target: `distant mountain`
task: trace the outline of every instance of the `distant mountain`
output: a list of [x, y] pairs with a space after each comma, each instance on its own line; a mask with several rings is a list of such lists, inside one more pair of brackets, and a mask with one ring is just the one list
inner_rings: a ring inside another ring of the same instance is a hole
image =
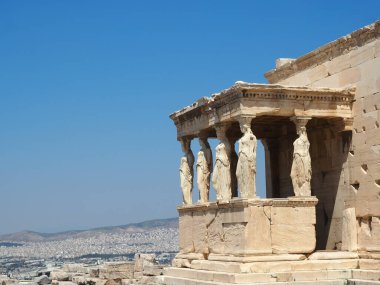
[[24, 231], [8, 234], [0, 235], [0, 241], [15, 242], [34, 242], [47, 241], [68, 239], [69, 238], [90, 237], [98, 233], [106, 233], [129, 232], [142, 232], [152, 230], [158, 228], [178, 228], [178, 218], [171, 218], [167, 219], [159, 219], [127, 224], [126, 225], [102, 227], [85, 230], [76, 230], [54, 233], [42, 233], [31, 231]]

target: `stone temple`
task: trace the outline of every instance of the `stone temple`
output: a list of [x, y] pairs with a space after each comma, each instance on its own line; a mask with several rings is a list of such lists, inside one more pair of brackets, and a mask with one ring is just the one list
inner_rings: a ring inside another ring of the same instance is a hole
[[[177, 138], [182, 146], [183, 156], [180, 160], [180, 183], [184, 201], [179, 207], [180, 251], [162, 278], [165, 284], [250, 284], [254, 283], [335, 284], [380, 284], [375, 282], [380, 280], [380, 27], [379, 21], [321, 47], [297, 59], [278, 59], [275, 68], [265, 74], [269, 84], [237, 82], [231, 87], [209, 97], [204, 97], [171, 115], [177, 129]], [[256, 150], [259, 139], [265, 148], [266, 198], [259, 198], [256, 193]], [[199, 191], [199, 201], [192, 201], [192, 191], [195, 183]], [[200, 153], [193, 154], [191, 144], [200, 142]], [[209, 200], [210, 185], [216, 191], [216, 201]], [[210, 148], [210, 139], [216, 139], [218, 143], [215, 149]]]

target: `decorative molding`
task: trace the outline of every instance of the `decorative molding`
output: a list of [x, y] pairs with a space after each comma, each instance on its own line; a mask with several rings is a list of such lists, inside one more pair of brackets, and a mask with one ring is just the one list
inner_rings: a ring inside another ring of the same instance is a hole
[[380, 20], [370, 25], [364, 27], [325, 45], [297, 59], [285, 64], [266, 73], [264, 75], [270, 83], [276, 83], [302, 71], [311, 67], [319, 65], [334, 58], [344, 54], [351, 50], [364, 45], [369, 42], [373, 41], [380, 37]]

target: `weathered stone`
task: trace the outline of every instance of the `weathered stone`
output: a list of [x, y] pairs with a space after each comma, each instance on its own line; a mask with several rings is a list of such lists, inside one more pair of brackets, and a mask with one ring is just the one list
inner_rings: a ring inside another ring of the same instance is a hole
[[272, 253], [270, 216], [271, 217], [270, 210], [271, 212], [272, 207], [264, 207], [251, 206], [249, 209], [249, 217], [244, 237], [246, 245], [246, 250], [253, 251], [258, 254], [262, 253], [263, 254]]
[[290, 262], [291, 264], [292, 270], [297, 271], [302, 271], [307, 270], [305, 271], [314, 270], [331, 270], [350, 269], [354, 269], [358, 267], [358, 260], [352, 259], [347, 260], [345, 259], [340, 259], [338, 260], [307, 260], [296, 262]]
[[342, 250], [352, 251], [356, 251], [358, 242], [357, 237], [357, 222], [355, 212], [355, 208], [348, 208], [343, 210], [343, 217], [342, 238]]
[[186, 268], [190, 268], [190, 260], [186, 259], [176, 258], [172, 260], [172, 266], [175, 267], [181, 268], [182, 267]]
[[302, 227], [302, 224], [315, 224], [316, 222], [315, 207], [272, 207], [271, 212], [271, 224], [287, 224], [285, 225], [294, 224], [300, 224], [300, 227]]
[[[271, 226], [271, 230], [272, 244], [273, 252], [278, 253], [308, 253], [312, 252], [315, 248], [316, 243], [315, 236], [315, 229], [313, 225], [305, 225], [301, 226], [297, 225], [290, 225], [279, 224]], [[302, 236], [302, 239], [298, 238]]]
[[88, 267], [87, 267], [82, 264], [78, 264], [74, 263], [75, 264], [66, 263], [68, 264], [64, 264], [62, 270], [66, 272], [73, 273], [84, 273], [84, 274], [88, 273]]
[[359, 269], [361, 270], [352, 270], [353, 277], [354, 279], [367, 280], [371, 280], [376, 281], [380, 280], [380, 271], [378, 270], [365, 270]]
[[278, 272], [284, 272], [291, 271], [291, 264], [288, 262], [279, 261], [277, 262], [273, 261], [275, 262], [255, 262], [250, 265], [250, 272], [255, 273], [259, 273]]
[[162, 275], [163, 271], [163, 266], [159, 265], [149, 265], [145, 266], [144, 265], [143, 275], [146, 276], [155, 276]]
[[146, 254], [136, 253], [134, 257], [135, 263], [134, 268], [134, 272], [141, 272], [143, 271], [145, 266], [151, 266], [155, 265], [155, 258], [156, 258], [155, 254]]
[[52, 280], [63, 281], [69, 281], [69, 279], [70, 275], [67, 273], [68, 272], [55, 270], [50, 272], [50, 277]]
[[332, 251], [331, 251], [317, 251], [309, 256], [308, 259], [311, 260], [327, 260], [346, 259], [356, 259], [358, 258], [358, 254], [355, 252]]
[[359, 267], [360, 269], [371, 270], [380, 270], [380, 260], [368, 259], [360, 259], [359, 262]]
[[44, 285], [51, 284], [51, 280], [48, 276], [44, 275], [37, 277], [34, 279], [34, 282], [38, 284], [39, 285]]
[[245, 263], [250, 262], [255, 262], [276, 261], [289, 261], [302, 260], [306, 259], [306, 256], [301, 254], [285, 254], [263, 255], [259, 255], [240, 257], [242, 256], [231, 256], [225, 255], [211, 254], [208, 256], [208, 260], [218, 261], [233, 262], [241, 262]]
[[375, 251], [379, 252], [380, 250], [380, 218], [376, 217], [364, 217], [360, 219], [359, 218], [358, 240], [358, 249], [361, 250], [371, 251]]

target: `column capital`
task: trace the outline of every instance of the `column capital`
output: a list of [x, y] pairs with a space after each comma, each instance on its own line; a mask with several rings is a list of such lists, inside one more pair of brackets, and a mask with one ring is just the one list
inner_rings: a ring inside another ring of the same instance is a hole
[[253, 119], [256, 118], [256, 115], [242, 115], [237, 118], [237, 122], [238, 121], [240, 125], [248, 124], [251, 125]]
[[308, 122], [308, 121], [312, 119], [311, 117], [307, 116], [294, 116], [290, 118], [291, 121], [295, 123], [297, 131], [297, 132], [302, 131], [306, 131], [306, 125]]
[[227, 130], [230, 125], [229, 123], [223, 122], [224, 123], [219, 123], [214, 126], [216, 131], [217, 137], [217, 138], [221, 140], [226, 139], [227, 139], [227, 135], [226, 134]]

